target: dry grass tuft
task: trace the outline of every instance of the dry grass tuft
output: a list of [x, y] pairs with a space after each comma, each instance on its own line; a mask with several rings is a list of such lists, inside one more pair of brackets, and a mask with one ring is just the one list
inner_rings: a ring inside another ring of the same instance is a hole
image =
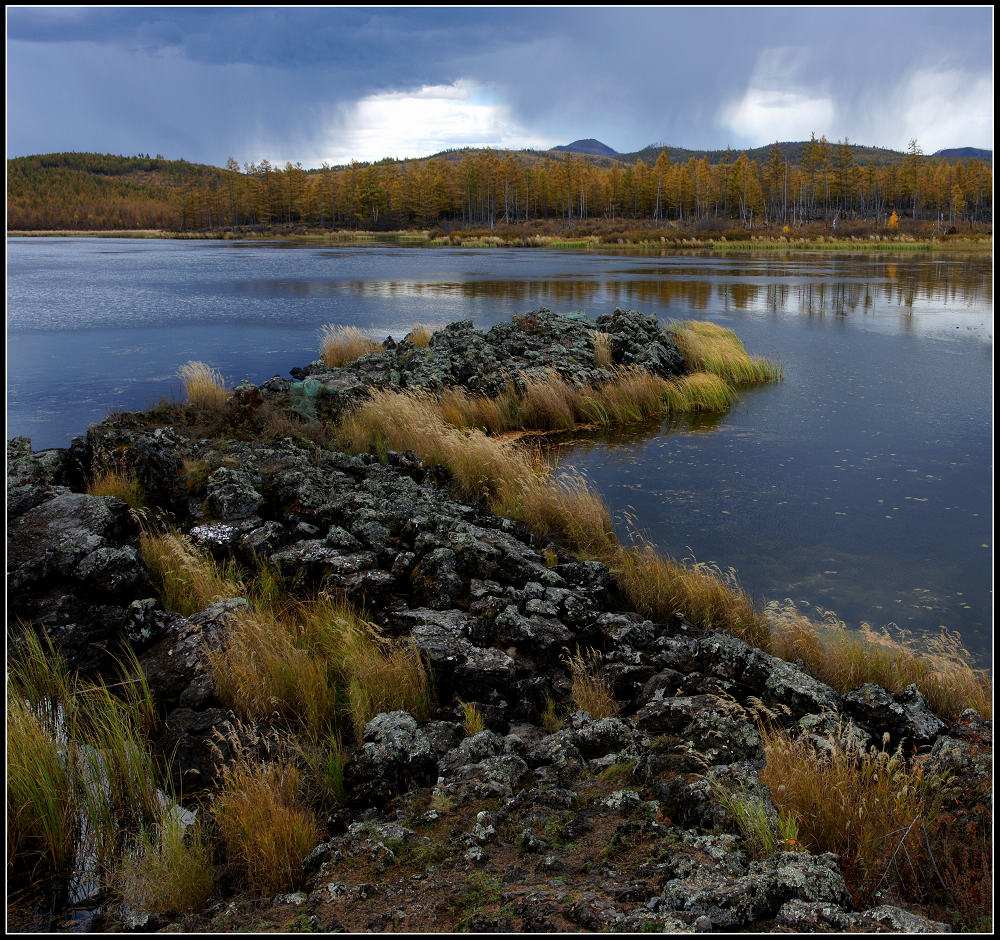
[[219, 371], [200, 361], [189, 361], [179, 369], [178, 373], [183, 383], [186, 396], [191, 404], [208, 409], [220, 409], [225, 406], [228, 394], [223, 377]]
[[386, 639], [349, 604], [324, 596], [313, 601], [294, 602], [280, 596], [257, 602], [231, 619], [218, 649], [208, 655], [220, 699], [247, 720], [279, 717], [296, 723], [311, 741], [323, 740], [343, 711], [358, 740], [366, 723], [381, 711], [404, 709], [420, 719], [428, 716], [434, 704], [431, 678], [425, 663], [413, 647]]
[[924, 778], [919, 764], [908, 765], [899, 750], [892, 754], [873, 746], [866, 750], [859, 746], [848, 725], [843, 725], [827, 747], [820, 748], [806, 736], [794, 737], [779, 729], [761, 729], [767, 764], [759, 774], [779, 811], [796, 819], [800, 841], [812, 852], [832, 851], [842, 856], [847, 882], [859, 907], [870, 903], [880, 882], [888, 881], [908, 894], [916, 883], [928, 882], [934, 877], [919, 824], [934, 827], [943, 780]]
[[156, 533], [146, 530], [140, 536], [141, 555], [159, 590], [164, 607], [186, 616], [199, 611], [218, 600], [245, 596], [246, 588], [237, 577], [233, 566], [221, 566], [206, 553], [196, 549], [185, 535], [176, 532]]
[[99, 466], [88, 483], [86, 492], [92, 495], [122, 499], [132, 509], [142, 509], [146, 504], [146, 495], [142, 486], [132, 471], [119, 467], [108, 461]]
[[611, 338], [610, 334], [600, 331], [595, 331], [593, 335], [594, 347], [594, 356], [595, 364], [598, 368], [609, 370], [613, 369], [613, 359]]
[[589, 713], [593, 718], [616, 717], [619, 713], [619, 707], [609, 687], [603, 671], [601, 654], [593, 649], [585, 652], [578, 650], [573, 654], [566, 652], [564, 659], [571, 673], [571, 688], [573, 698], [579, 708]]
[[677, 344], [691, 371], [704, 371], [718, 375], [734, 385], [763, 383], [779, 381], [784, 377], [781, 365], [758, 356], [750, 356], [738, 336], [732, 331], [707, 321], [673, 321], [667, 329]]
[[831, 611], [817, 611], [818, 620], [809, 619], [790, 599], [782, 603], [772, 602], [767, 607], [771, 635], [767, 650], [787, 660], [803, 660], [812, 674], [843, 694], [866, 682], [876, 683], [895, 693], [914, 683], [934, 712], [946, 718], [955, 717], [967, 708], [973, 708], [985, 717], [992, 717], [992, 685], [988, 673], [973, 668], [970, 654], [964, 649], [959, 635], [942, 627], [940, 634], [923, 649], [918, 648], [909, 636], [901, 631], [894, 638], [887, 629], [878, 634], [865, 623], [860, 630], [851, 630]]
[[365, 355], [382, 351], [382, 346], [374, 341], [357, 327], [326, 324], [321, 328], [320, 339], [321, 359], [332, 368], [344, 366]]
[[177, 813], [167, 813], [152, 835], [144, 830], [130, 854], [126, 857], [116, 875], [116, 890], [124, 902], [134, 909], [151, 913], [165, 913], [169, 911], [196, 912], [204, 906], [214, 887], [214, 871], [210, 848], [199, 821], [186, 828]]
[[416, 348], [425, 348], [429, 346], [430, 340], [433, 333], [433, 329], [426, 325], [421, 323], [417, 323], [413, 327], [409, 334], [405, 338], [411, 342]]
[[285, 762], [260, 765], [242, 759], [224, 769], [221, 791], [212, 805], [212, 814], [227, 851], [229, 865], [251, 892], [263, 897], [298, 888], [303, 880], [302, 861], [318, 842], [319, 831], [314, 817], [301, 800], [302, 774], [294, 765]]
[[620, 548], [611, 564], [621, 591], [635, 610], [656, 621], [665, 621], [679, 610], [696, 625], [706, 629], [724, 630], [756, 646], [766, 648], [770, 636], [766, 619], [739, 586], [733, 571], [724, 574], [718, 567], [699, 563], [680, 563], [661, 555], [649, 543], [641, 542], [635, 548]]

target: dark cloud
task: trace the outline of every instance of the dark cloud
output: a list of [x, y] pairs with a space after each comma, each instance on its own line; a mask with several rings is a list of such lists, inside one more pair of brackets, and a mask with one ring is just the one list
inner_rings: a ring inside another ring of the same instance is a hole
[[[921, 68], [962, 69], [964, 74], [992, 76], [992, 14], [989, 8], [600, 8], [578, 7], [504, 8], [8, 8], [8, 154], [81, 149], [154, 152], [220, 164], [230, 152], [240, 158], [308, 159], [336, 129], [353, 103], [370, 94], [471, 81], [493, 90], [525, 132], [559, 142], [594, 136], [623, 151], [654, 142], [701, 148], [760, 144], [719, 118], [755, 86], [770, 81], [801, 97], [835, 100], [843, 117], [870, 110], [909, 74]], [[803, 128], [836, 138], [860, 125], [845, 121], [843, 127]], [[887, 111], [885, 136], [867, 143], [893, 141], [892, 113]]]

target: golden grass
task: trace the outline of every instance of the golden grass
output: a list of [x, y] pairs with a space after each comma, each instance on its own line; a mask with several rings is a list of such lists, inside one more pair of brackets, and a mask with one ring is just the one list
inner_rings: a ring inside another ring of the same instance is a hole
[[221, 790], [212, 805], [212, 814], [226, 850], [229, 866], [250, 891], [263, 897], [298, 888], [303, 881], [302, 861], [318, 842], [319, 832], [315, 818], [299, 797], [304, 780], [300, 771], [289, 762], [260, 765], [242, 759], [224, 769]]
[[344, 366], [365, 355], [382, 351], [382, 346], [374, 341], [358, 327], [327, 324], [322, 327], [320, 335], [320, 345], [321, 357], [326, 364], [332, 368]]
[[950, 719], [971, 707], [985, 717], [992, 717], [992, 684], [987, 671], [974, 669], [958, 634], [942, 628], [940, 634], [922, 649], [902, 631], [895, 638], [886, 630], [878, 634], [865, 623], [859, 631], [850, 629], [830, 611], [819, 611], [816, 619], [810, 619], [789, 600], [782, 603], [771, 602], [766, 609], [770, 625], [769, 652], [788, 660], [803, 660], [811, 673], [843, 694], [867, 682], [877, 683], [893, 693], [915, 684], [934, 712]]
[[718, 567], [696, 562], [681, 563], [660, 554], [650, 544], [640, 541], [637, 546], [630, 548], [621, 547], [610, 563], [621, 591], [636, 611], [656, 621], [665, 621], [678, 610], [696, 625], [706, 629], [724, 630], [753, 645], [767, 648], [770, 637], [767, 619], [741, 589], [732, 570], [725, 574]]
[[564, 659], [571, 672], [571, 693], [579, 709], [587, 712], [594, 718], [616, 717], [619, 713], [619, 707], [609, 687], [603, 672], [601, 653], [594, 650], [583, 652], [578, 649], [574, 654], [566, 653]]
[[88, 494], [104, 497], [113, 497], [121, 499], [126, 502], [131, 509], [142, 509], [146, 503], [146, 493], [133, 472], [108, 463], [100, 468], [89, 481], [86, 490]]
[[411, 342], [416, 348], [425, 348], [429, 346], [430, 340], [434, 332], [432, 328], [422, 323], [418, 323], [413, 326], [410, 332], [405, 338]]
[[228, 393], [221, 373], [202, 361], [190, 361], [179, 368], [178, 373], [182, 381], [187, 399], [191, 404], [213, 410], [221, 409], [225, 405]]
[[599, 368], [609, 370], [613, 369], [613, 361], [611, 335], [600, 330], [593, 333], [595, 365]]
[[238, 578], [232, 566], [219, 565], [207, 553], [197, 550], [185, 535], [176, 532], [156, 533], [145, 529], [140, 536], [140, 551], [144, 562], [149, 570], [158, 589], [165, 608], [187, 616], [202, 610], [210, 604], [219, 600], [245, 596], [246, 588]]
[[831, 851], [841, 855], [848, 885], [858, 906], [868, 905], [880, 880], [905, 890], [908, 885], [934, 879], [930, 862], [924, 855], [923, 831], [918, 826], [934, 827], [943, 780], [924, 778], [919, 764], [908, 765], [900, 751], [890, 753], [875, 747], [861, 749], [845, 724], [832, 739], [830, 748], [820, 748], [805, 736], [794, 737], [779, 729], [760, 729], [767, 762], [759, 777], [768, 788], [776, 808], [795, 819], [802, 844], [812, 852]]
[[321, 595], [317, 600], [296, 602], [279, 593], [266, 599], [255, 589], [250, 607], [237, 612], [229, 621], [218, 648], [207, 655], [221, 700], [244, 718], [251, 720], [279, 717], [294, 723], [311, 741], [321, 740], [337, 723], [342, 712], [359, 740], [365, 724], [381, 711], [404, 709], [419, 719], [427, 718], [434, 704], [430, 673], [417, 651], [407, 644], [387, 640], [349, 604]]
[[152, 913], [180, 912], [192, 913], [202, 909], [214, 888], [214, 871], [210, 848], [200, 822], [196, 822], [186, 829], [177, 813], [167, 812], [153, 832], [143, 831], [133, 849], [123, 861], [115, 877], [115, 888], [124, 903], [136, 910]]
[[708, 372], [718, 375], [735, 385], [752, 384], [780, 381], [783, 377], [781, 365], [758, 356], [750, 356], [738, 336], [732, 331], [707, 321], [672, 321], [667, 329], [677, 344], [690, 370]]
[[[461, 430], [454, 423], [473, 421], [501, 430], [520, 417], [514, 398], [502, 395], [487, 408], [485, 402], [454, 389], [437, 398], [428, 394], [380, 392], [344, 417], [338, 433], [343, 446], [355, 451], [414, 450], [427, 465], [441, 464], [452, 473], [452, 489], [462, 500], [483, 501], [494, 514], [522, 520], [535, 535], [556, 539], [581, 556], [606, 562], [615, 574], [621, 591], [635, 610], [655, 620], [665, 620], [678, 610], [702, 629], [721, 629], [786, 660], [804, 660], [812, 674], [843, 692], [869, 680], [897, 690], [914, 681], [939, 715], [951, 716], [968, 707], [991, 715], [992, 686], [985, 674], [973, 671], [958, 641], [930, 656], [914, 650], [890, 650], [848, 629], [819, 631], [804, 618], [777, 617], [773, 607], [766, 615], [740, 587], [733, 572], [694, 562], [676, 562], [644, 543], [626, 548], [618, 542], [605, 504], [582, 477], [559, 473], [539, 455], [516, 441], [491, 437], [478, 427]], [[643, 415], [646, 401], [656, 401], [662, 380], [643, 372], [619, 376], [611, 388], [626, 389], [624, 404], [605, 394], [599, 416], [609, 423]], [[562, 391], [566, 384], [540, 380], [532, 400], [537, 424], [543, 409], [553, 424], [564, 414]], [[695, 401], [730, 389], [723, 378], [700, 372], [670, 386], [682, 386]]]
[[16, 868], [46, 872], [66, 879], [83, 865], [107, 885], [130, 837], [160, 818], [163, 803], [158, 787], [160, 775], [145, 737], [154, 715], [150, 692], [134, 656], [125, 662], [115, 695], [104, 683], [82, 685], [49, 642], [28, 631], [10, 660], [7, 682], [7, 774], [8, 864]]

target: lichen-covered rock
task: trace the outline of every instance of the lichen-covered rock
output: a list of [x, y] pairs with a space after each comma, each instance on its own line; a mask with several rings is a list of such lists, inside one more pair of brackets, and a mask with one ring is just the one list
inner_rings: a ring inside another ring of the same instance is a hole
[[845, 906], [850, 905], [850, 897], [839, 869], [839, 858], [831, 853], [819, 855], [795, 852], [778, 852], [771, 858], [751, 864], [747, 875], [733, 879], [706, 874], [694, 881], [674, 880], [664, 886], [662, 896], [667, 907], [675, 910], [700, 913], [711, 920], [713, 929], [731, 930], [749, 926], [760, 920], [775, 916], [781, 907], [789, 901], [824, 902]]
[[844, 709], [880, 743], [885, 736], [891, 748], [903, 744], [911, 750], [929, 746], [945, 729], [945, 724], [933, 714], [914, 684], [894, 695], [875, 683], [866, 683], [844, 696]]
[[378, 714], [364, 727], [364, 745], [352, 755], [345, 769], [345, 782], [353, 804], [367, 806], [380, 806], [393, 796], [412, 786], [420, 786], [431, 782], [437, 776], [437, 758], [426, 737], [419, 729], [416, 720], [405, 711]]
[[262, 502], [262, 496], [255, 488], [255, 480], [246, 470], [221, 467], [212, 473], [208, 479], [206, 500], [209, 511], [221, 521], [241, 520], [254, 516]]

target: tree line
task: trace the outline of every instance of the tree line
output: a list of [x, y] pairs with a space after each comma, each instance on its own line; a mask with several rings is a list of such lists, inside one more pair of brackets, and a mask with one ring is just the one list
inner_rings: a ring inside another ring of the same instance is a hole
[[866, 163], [847, 140], [832, 144], [813, 135], [793, 163], [777, 142], [761, 161], [741, 153], [711, 164], [705, 156], [674, 162], [665, 147], [654, 160], [596, 161], [580, 155], [483, 150], [453, 152], [422, 160], [385, 160], [308, 170], [298, 164], [272, 165], [268, 160], [240, 165], [231, 157], [224, 169], [140, 155], [57, 154], [8, 160], [8, 226], [10, 230], [148, 228], [182, 231], [251, 230], [296, 226], [318, 229], [386, 230], [457, 225], [480, 227], [544, 220], [638, 220], [695, 226], [718, 219], [748, 229], [789, 226], [816, 220], [856, 219], [891, 228], [894, 219], [932, 220], [948, 226], [992, 222], [992, 167], [981, 159], [959, 160], [924, 156], [915, 140], [895, 163]]

